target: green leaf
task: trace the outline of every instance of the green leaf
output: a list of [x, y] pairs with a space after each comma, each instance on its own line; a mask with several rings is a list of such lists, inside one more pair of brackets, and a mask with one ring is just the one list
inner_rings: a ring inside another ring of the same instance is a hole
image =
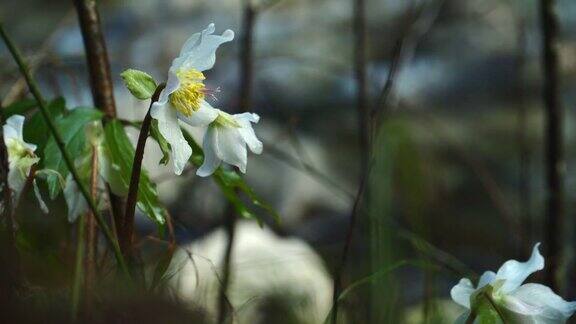
[[[86, 152], [86, 137], [85, 128], [88, 123], [101, 119], [103, 115], [99, 110], [92, 108], [76, 108], [65, 116], [61, 116], [55, 120], [56, 127], [58, 128], [62, 136], [66, 149], [73, 158], [82, 157]], [[56, 171], [64, 178], [68, 175], [69, 171], [58, 147], [52, 135], [48, 141], [44, 150], [44, 168]], [[57, 197], [61, 189], [60, 180], [56, 175], [48, 175], [47, 182], [51, 200]]]
[[[48, 134], [50, 133], [42, 115], [40, 111], [36, 111], [31, 117], [26, 119], [23, 134], [26, 142], [37, 144], [37, 153], [42, 153], [49, 138]], [[57, 119], [66, 112], [65, 101], [63, 98], [58, 98], [47, 103], [47, 107], [50, 114], [53, 119]]]
[[[135, 154], [134, 148], [125, 132], [124, 128], [118, 120], [113, 120], [105, 125], [105, 133], [106, 145], [108, 149], [108, 157], [112, 167], [110, 169], [110, 182], [116, 185], [110, 185], [115, 194], [122, 195], [126, 195], [128, 190], [131, 176], [132, 166]], [[138, 208], [159, 225], [165, 224], [165, 210], [158, 199], [156, 187], [150, 180], [145, 170], [142, 170], [138, 189], [138, 197], [137, 204]]]
[[7, 106], [1, 109], [0, 111], [4, 120], [8, 118], [13, 115], [22, 115], [26, 113], [33, 108], [37, 107], [36, 100], [30, 99], [22, 99]]
[[154, 120], [153, 118], [151, 126], [150, 133], [152, 137], [158, 144], [162, 152], [163, 156], [161, 160], [160, 159], [159, 164], [167, 165], [169, 161], [170, 157], [170, 147], [168, 143], [164, 137], [163, 137], [158, 128], [158, 122], [155, 118]]
[[128, 69], [121, 73], [121, 76], [126, 86], [133, 96], [141, 100], [145, 100], [152, 97], [157, 87], [157, 85], [153, 78], [148, 74], [144, 72], [137, 70], [132, 69]]
[[[492, 296], [495, 289], [493, 285], [488, 285], [473, 294], [471, 298], [471, 316], [475, 316], [476, 322], [480, 324], [503, 324], [507, 322], [504, 316], [499, 307], [495, 301], [491, 296]], [[497, 281], [496, 284], [500, 284]]]

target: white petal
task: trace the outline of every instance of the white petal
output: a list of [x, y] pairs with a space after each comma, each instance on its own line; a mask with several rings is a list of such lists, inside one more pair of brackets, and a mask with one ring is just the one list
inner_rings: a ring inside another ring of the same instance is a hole
[[212, 35], [215, 29], [214, 24], [210, 24], [201, 34], [193, 34], [184, 45], [178, 58], [173, 61], [172, 67], [178, 69], [188, 69], [193, 68], [201, 72], [212, 68], [216, 58], [215, 53], [217, 49], [221, 44], [233, 40], [234, 34], [232, 30], [227, 30], [221, 35]]
[[238, 167], [242, 173], [246, 173], [247, 155], [246, 144], [243, 138], [239, 133], [238, 128], [232, 127], [218, 127], [218, 157], [227, 163]]
[[483, 273], [479, 280], [479, 281], [477, 289], [480, 289], [489, 284], [495, 281], [496, 277], [496, 274], [492, 271], [487, 271]]
[[196, 127], [208, 126], [211, 123], [218, 117], [218, 109], [213, 108], [208, 102], [202, 100], [201, 103], [200, 108], [190, 116], [186, 116], [178, 112], [178, 118], [191, 126]]
[[68, 221], [71, 223], [75, 222], [78, 216], [88, 211], [88, 205], [77, 186], [77, 184], [71, 175], [67, 175], [66, 184], [63, 192], [65, 200], [67, 205], [68, 211]]
[[538, 243], [534, 246], [532, 254], [529, 260], [523, 263], [515, 260], [510, 260], [504, 263], [498, 271], [496, 275], [496, 280], [505, 279], [504, 283], [501, 289], [505, 294], [519, 287], [530, 274], [544, 268], [544, 259], [538, 249], [540, 243]]
[[12, 190], [13, 194], [16, 198], [19, 196], [27, 180], [27, 174], [29, 173], [22, 172], [24, 171], [16, 167], [11, 167], [9, 168], [8, 177], [8, 185], [11, 190]]
[[470, 309], [470, 297], [474, 292], [475, 290], [470, 280], [466, 278], [462, 278], [458, 284], [451, 289], [450, 294], [453, 300], [460, 305]]
[[218, 156], [218, 129], [215, 127], [209, 127], [205, 135], [204, 136], [203, 143], [204, 159], [203, 163], [196, 173], [198, 176], [205, 177], [209, 176], [220, 166], [221, 162], [220, 158]]
[[247, 144], [251, 151], [256, 154], [261, 154], [263, 149], [263, 145], [261, 141], [257, 138], [252, 126], [251, 122], [257, 123], [260, 117], [256, 114], [245, 113], [243, 114], [234, 115], [234, 117], [241, 126], [238, 130], [244, 140]]
[[15, 139], [23, 142], [23, 126], [25, 117], [18, 115], [14, 115], [6, 120], [6, 124], [3, 126], [3, 130], [4, 140], [6, 141], [9, 139]]
[[541, 317], [553, 318], [559, 321], [564, 321], [571, 316], [576, 310], [576, 302], [568, 302], [553, 292], [549, 287], [538, 284], [526, 284], [521, 286], [510, 294], [511, 302], [517, 305], [521, 304], [524, 306], [524, 310], [527, 309], [534, 311], [537, 309]]
[[183, 135], [178, 122], [176, 111], [170, 107], [168, 103], [162, 105], [159, 103], [153, 103], [151, 110], [151, 116], [158, 120], [158, 128], [160, 132], [171, 146], [171, 159], [173, 163], [175, 174], [180, 175], [189, 159], [192, 154], [192, 150]]

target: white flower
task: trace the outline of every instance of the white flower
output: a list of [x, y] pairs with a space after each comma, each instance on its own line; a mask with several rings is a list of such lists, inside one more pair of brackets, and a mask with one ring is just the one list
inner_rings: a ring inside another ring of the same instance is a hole
[[8, 185], [15, 195], [19, 194], [23, 188], [28, 178], [31, 167], [39, 161], [39, 158], [35, 155], [36, 145], [24, 142], [23, 137], [23, 126], [25, 118], [19, 115], [14, 115], [6, 120], [6, 124], [3, 127], [3, 137], [7, 148], [9, 165], [8, 180]]
[[211, 175], [220, 165], [222, 161], [233, 165], [239, 168], [241, 172], [246, 173], [247, 155], [246, 144], [253, 153], [260, 154], [263, 148], [262, 142], [257, 139], [251, 124], [259, 122], [259, 115], [252, 113], [246, 113], [231, 115], [217, 109], [219, 115], [209, 126], [203, 140], [204, 160], [203, 164], [197, 171], [197, 175], [205, 177]]
[[[454, 301], [470, 310], [474, 299], [481, 290], [489, 292], [489, 297], [506, 317], [506, 323], [532, 323], [536, 324], [553, 323], [564, 323], [576, 310], [576, 302], [568, 302], [557, 295], [547, 286], [532, 283], [522, 284], [529, 275], [544, 268], [544, 259], [538, 249], [539, 243], [534, 246], [532, 255], [528, 261], [523, 263], [513, 260], [506, 261], [496, 273], [488, 271], [481, 276], [477, 287], [475, 289], [469, 279], [463, 278], [451, 291], [451, 296]], [[456, 321], [465, 323], [470, 313], [469, 310]]]
[[166, 86], [161, 93], [158, 101], [152, 105], [151, 116], [158, 120], [159, 130], [171, 146], [171, 154], [175, 173], [180, 175], [193, 151], [184, 138], [179, 126], [178, 119], [192, 126], [207, 126], [218, 117], [218, 111], [211, 107], [209, 103], [204, 100], [205, 96], [210, 94], [210, 90], [206, 88], [203, 82], [205, 78], [202, 72], [211, 69], [215, 62], [215, 52], [220, 45], [233, 39], [235, 34], [230, 30], [226, 30], [222, 35], [212, 35], [215, 29], [214, 24], [209, 24], [206, 29], [191, 36], [184, 44], [178, 57], [172, 62]]

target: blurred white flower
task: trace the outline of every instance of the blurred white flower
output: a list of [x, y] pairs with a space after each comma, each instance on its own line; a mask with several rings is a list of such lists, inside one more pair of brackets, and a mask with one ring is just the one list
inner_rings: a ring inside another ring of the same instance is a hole
[[[564, 323], [576, 310], [576, 302], [568, 302], [557, 295], [548, 287], [540, 284], [529, 283], [522, 285], [525, 279], [531, 274], [544, 268], [544, 258], [538, 251], [539, 243], [534, 246], [531, 258], [526, 262], [522, 263], [515, 260], [510, 260], [504, 263], [497, 272], [487, 271], [480, 277], [478, 287], [474, 287], [469, 279], [463, 278], [451, 291], [451, 296], [454, 301], [469, 310], [458, 319], [456, 323], [466, 323], [468, 318], [471, 313], [470, 309], [476, 309], [477, 313], [481, 312], [481, 306], [474, 304], [480, 294], [485, 293], [490, 302], [497, 312], [506, 318], [506, 323]], [[477, 318], [474, 323], [478, 322]]]
[[151, 116], [158, 120], [158, 127], [161, 133], [171, 146], [171, 153], [175, 173], [180, 175], [193, 151], [184, 138], [179, 126], [178, 119], [192, 126], [207, 126], [219, 116], [218, 111], [205, 101], [205, 96], [215, 92], [206, 88], [203, 82], [206, 78], [202, 72], [211, 69], [215, 62], [215, 52], [221, 44], [231, 41], [234, 37], [233, 31], [227, 30], [221, 35], [212, 35], [215, 29], [214, 24], [209, 24], [206, 29], [191, 36], [184, 44], [178, 57], [173, 61], [169, 71], [166, 87], [161, 93], [158, 101], [153, 104], [151, 110]]
[[8, 184], [10, 188], [16, 196], [21, 192], [28, 178], [32, 166], [38, 162], [39, 158], [35, 155], [36, 145], [27, 143], [23, 140], [23, 128], [25, 117], [18, 115], [14, 115], [7, 119], [5, 125], [3, 125], [3, 137], [7, 148], [9, 165], [8, 180]]
[[203, 164], [197, 171], [197, 175], [205, 177], [211, 175], [220, 165], [222, 161], [226, 162], [239, 168], [241, 172], [246, 173], [247, 155], [246, 144], [252, 152], [258, 154], [262, 152], [263, 146], [261, 141], [256, 136], [251, 123], [258, 123], [259, 119], [259, 115], [252, 113], [246, 113], [231, 115], [217, 109], [219, 115], [209, 126], [203, 140], [204, 160]]

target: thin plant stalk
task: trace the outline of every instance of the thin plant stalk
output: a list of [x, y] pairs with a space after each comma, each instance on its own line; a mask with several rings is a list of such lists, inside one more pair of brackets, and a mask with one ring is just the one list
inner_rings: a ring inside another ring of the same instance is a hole
[[559, 97], [559, 64], [556, 46], [558, 39], [559, 28], [557, 18], [554, 12], [555, 0], [540, 0], [540, 18], [542, 37], [542, 66], [544, 75], [543, 80], [543, 98], [545, 105], [545, 114], [546, 124], [545, 136], [547, 200], [546, 205], [545, 232], [546, 254], [549, 261], [545, 271], [545, 282], [555, 291], [559, 291], [561, 281], [558, 277], [564, 239], [564, 227], [566, 223], [564, 217], [564, 172], [565, 164], [563, 142], [563, 113]]
[[84, 267], [84, 263], [85, 243], [86, 215], [80, 214], [78, 218], [77, 225], [77, 238], [76, 253], [75, 268], [73, 284], [72, 291], [72, 298], [71, 316], [72, 322], [76, 322], [78, 319], [80, 311], [80, 302], [82, 291], [82, 283], [84, 279], [85, 271]]
[[[257, 13], [256, 9], [249, 0], [243, 0], [242, 35], [240, 53], [239, 108], [239, 111], [247, 111], [251, 105], [252, 97], [251, 95], [253, 82], [253, 42], [255, 22], [257, 17]], [[228, 309], [230, 306], [227, 296], [227, 291], [231, 280], [232, 266], [232, 258], [235, 235], [235, 229], [237, 217], [232, 206], [229, 203], [224, 213], [225, 219], [227, 240], [227, 244], [222, 265], [223, 265], [223, 271], [222, 282], [220, 287], [218, 303], [218, 316], [217, 323], [224, 324], [228, 316]]]
[[119, 246], [102, 216], [99, 212], [97, 207], [89, 192], [80, 177], [73, 163], [73, 160], [67, 151], [61, 135], [55, 125], [51, 117], [44, 99], [35, 80], [33, 79], [25, 62], [20, 52], [6, 33], [0, 22], [0, 35], [17, 64], [21, 72], [24, 76], [32, 94], [36, 100], [39, 108], [44, 120], [48, 127], [50, 132], [54, 138], [58, 148], [67, 167], [78, 187], [82, 195], [87, 202], [90, 209], [94, 214], [99, 225], [105, 236], [112, 248], [117, 262], [124, 274], [129, 277], [128, 268], [127, 268]]
[[152, 119], [150, 111], [153, 103], [157, 101], [165, 85], [163, 84], [158, 86], [152, 97], [148, 111], [142, 123], [133, 161], [130, 183], [126, 204], [126, 213], [123, 219], [124, 223], [122, 225], [123, 232], [120, 232], [120, 243], [122, 251], [125, 256], [130, 254], [132, 250], [135, 211], [138, 195], [138, 188], [141, 175], [141, 168], [147, 138], [149, 134]]
[[358, 130], [360, 142], [360, 148], [361, 162], [360, 167], [362, 175], [358, 190], [354, 202], [350, 216], [350, 220], [347, 228], [347, 232], [341, 259], [335, 270], [333, 285], [333, 310], [331, 318], [331, 323], [335, 324], [337, 322], [339, 306], [338, 301], [338, 297], [342, 288], [342, 275], [347, 261], [350, 248], [352, 244], [352, 237], [356, 226], [358, 215], [357, 210], [364, 194], [368, 166], [370, 139], [371, 132], [370, 127], [368, 109], [367, 70], [366, 29], [366, 7], [365, 0], [353, 0], [353, 23], [354, 45], [354, 73], [357, 90], [356, 95], [356, 106], [358, 122]]
[[[116, 117], [116, 111], [111, 70], [107, 50], [100, 19], [95, 0], [73, 0], [76, 10], [83, 39], [84, 44], [92, 94], [94, 106], [103, 111], [105, 115], [105, 122]], [[114, 195], [108, 186], [107, 190], [110, 198], [110, 203], [115, 223], [115, 227], [120, 230], [119, 225], [123, 222], [122, 217], [124, 214], [124, 202], [121, 196]]]
[[[86, 316], [90, 316], [91, 312], [94, 291], [93, 291], [95, 284], [96, 268], [97, 240], [98, 240], [96, 224], [94, 215], [89, 211], [86, 215], [86, 250], [84, 258], [84, 312]], [[96, 145], [92, 145], [91, 177], [91, 194], [93, 199], [97, 199], [99, 161], [98, 160], [98, 149]]]

